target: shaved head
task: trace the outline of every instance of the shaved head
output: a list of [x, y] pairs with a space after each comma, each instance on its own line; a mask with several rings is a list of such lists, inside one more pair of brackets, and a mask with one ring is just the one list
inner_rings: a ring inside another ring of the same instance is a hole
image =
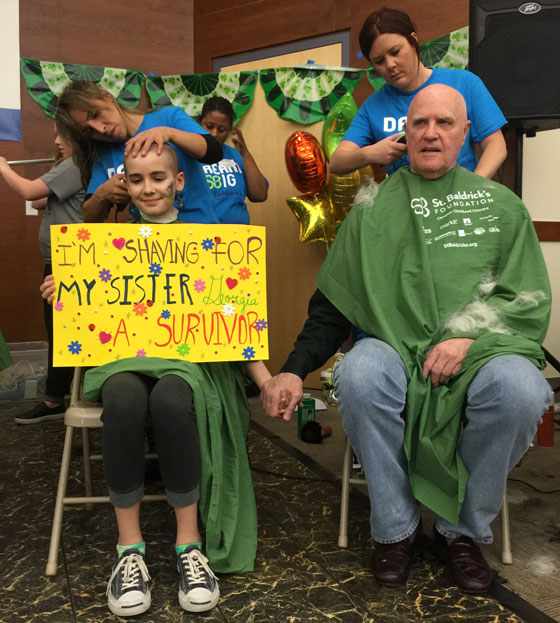
[[443, 175], [454, 166], [471, 124], [467, 119], [466, 105], [461, 93], [449, 86], [437, 83], [420, 90], [410, 105], [405, 126], [409, 159], [412, 170], [429, 179], [434, 179]]

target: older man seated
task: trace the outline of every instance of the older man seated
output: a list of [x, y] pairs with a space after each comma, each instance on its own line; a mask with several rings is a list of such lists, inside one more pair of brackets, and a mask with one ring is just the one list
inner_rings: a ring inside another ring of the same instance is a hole
[[531, 220], [522, 202], [508, 188], [456, 166], [456, 159], [470, 126], [461, 94], [446, 85], [432, 85], [420, 91], [410, 105], [406, 130], [410, 167], [402, 168], [380, 184], [378, 195], [360, 196], [347, 218], [317, 278], [318, 287], [309, 304], [309, 317], [282, 371], [265, 384], [261, 396], [267, 415], [289, 419], [302, 394], [302, 378], [324, 363], [347, 336], [352, 325], [360, 328], [357, 343], [335, 369], [335, 390], [345, 430], [365, 471], [371, 502], [371, 530], [375, 544], [372, 567], [377, 582], [390, 586], [405, 585], [422, 528], [419, 504], [424, 503], [437, 513], [433, 536], [454, 582], [466, 592], [485, 592], [493, 578], [478, 544], [492, 542], [490, 524], [500, 510], [508, 473], [526, 452], [551, 396], [551, 389], [539, 370], [545, 366], [541, 346], [550, 316], [550, 289], [544, 262]]

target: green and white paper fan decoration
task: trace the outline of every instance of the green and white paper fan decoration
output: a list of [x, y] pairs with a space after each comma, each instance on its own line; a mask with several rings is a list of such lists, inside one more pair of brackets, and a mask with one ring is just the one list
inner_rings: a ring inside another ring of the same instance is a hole
[[30, 95], [50, 118], [55, 116], [58, 98], [70, 82], [74, 80], [87, 80], [98, 84], [109, 92], [124, 106], [135, 107], [139, 104], [144, 78], [140, 71], [65, 63], [38, 61], [22, 58], [21, 63], [21, 71], [26, 83]]
[[260, 70], [260, 80], [268, 103], [277, 113], [280, 118], [294, 121], [301, 124], [309, 124], [324, 120], [336, 102], [346, 93], [352, 93], [363, 74], [363, 70], [351, 70], [328, 68], [315, 68], [311, 65], [301, 67], [287, 67], [264, 70]]
[[196, 117], [200, 114], [204, 101], [213, 96], [221, 96], [232, 102], [237, 121], [239, 121], [252, 102], [257, 81], [257, 71], [242, 71], [238, 72], [230, 72], [146, 77], [146, 87], [153, 107], [159, 107], [171, 105], [182, 107], [191, 117]]

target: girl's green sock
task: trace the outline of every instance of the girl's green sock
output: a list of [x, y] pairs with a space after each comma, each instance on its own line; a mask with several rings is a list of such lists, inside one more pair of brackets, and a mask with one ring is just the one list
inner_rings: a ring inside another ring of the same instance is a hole
[[177, 555], [181, 554], [184, 550], [191, 546], [195, 546], [199, 549], [201, 550], [202, 548], [202, 542], [194, 542], [196, 543], [192, 543], [177, 545], [175, 547], [175, 551]]
[[117, 545], [116, 547], [119, 559], [123, 554], [123, 553], [130, 549], [136, 549], [143, 555], [145, 555], [146, 546], [145, 542], [141, 542], [136, 544], [126, 545]]

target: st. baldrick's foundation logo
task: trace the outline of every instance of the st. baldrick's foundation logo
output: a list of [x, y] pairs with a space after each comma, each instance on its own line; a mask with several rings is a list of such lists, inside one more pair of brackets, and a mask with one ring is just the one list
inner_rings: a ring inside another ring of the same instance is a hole
[[412, 198], [410, 205], [416, 215], [420, 215], [426, 217], [430, 216], [430, 210], [429, 210], [427, 201], [424, 197]]

